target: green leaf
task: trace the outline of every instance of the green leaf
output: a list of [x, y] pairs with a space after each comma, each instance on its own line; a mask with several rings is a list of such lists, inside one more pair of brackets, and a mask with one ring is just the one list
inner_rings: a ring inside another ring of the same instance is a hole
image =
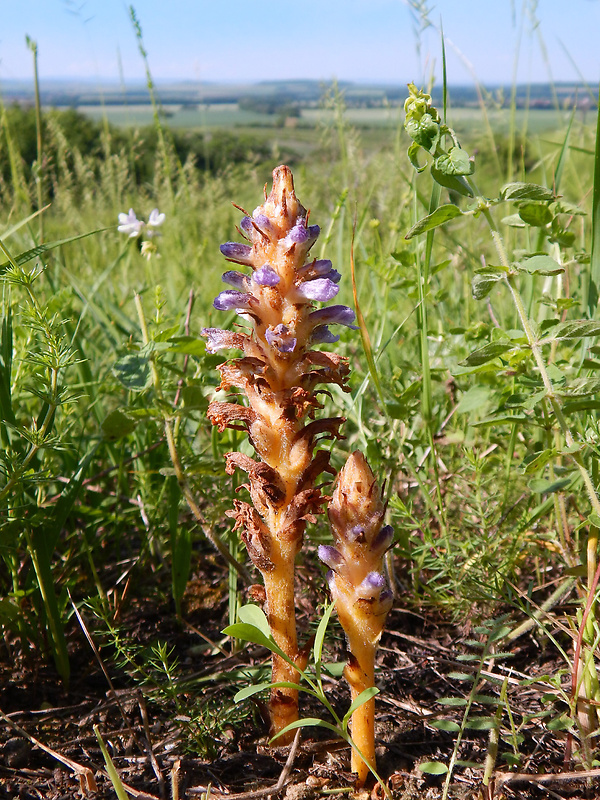
[[334, 609], [334, 603], [330, 603], [323, 614], [316, 631], [313, 649], [316, 675], [318, 680], [320, 680], [321, 670], [321, 662], [323, 645], [328, 624], [332, 613]]
[[520, 228], [525, 228], [526, 225], [518, 214], [513, 214], [505, 217], [501, 220], [503, 224], [507, 225], [511, 227]]
[[435, 161], [435, 169], [445, 176], [460, 176], [471, 175], [474, 170], [474, 161], [470, 159], [468, 153], [461, 148], [456, 146], [451, 148], [447, 154], [440, 155]]
[[124, 356], [113, 365], [112, 371], [124, 387], [130, 391], [142, 391], [149, 387], [151, 382], [151, 374], [150, 365], [147, 357], [140, 354], [131, 353]]
[[367, 702], [379, 693], [379, 689], [376, 687], [368, 687], [359, 694], [352, 703], [345, 715], [342, 721], [342, 724], [345, 730], [349, 720], [354, 711]]
[[552, 448], [553, 449], [546, 449], [536, 454], [531, 458], [526, 461], [524, 472], [526, 474], [531, 474], [543, 468], [550, 461], [556, 456], [556, 450]]
[[111, 441], [116, 441], [123, 438], [133, 432], [137, 425], [137, 421], [128, 415], [123, 411], [119, 409], [114, 409], [104, 420], [101, 425], [103, 437]]
[[455, 205], [451, 204], [446, 204], [438, 207], [433, 212], [416, 223], [408, 232], [405, 236], [405, 239], [410, 239], [414, 237], [439, 226], [454, 218], [462, 215], [462, 211]]
[[[64, 239], [46, 243], [37, 246], [12, 257], [12, 261], [19, 266], [24, 264], [42, 254], [58, 247], [87, 237], [99, 233], [109, 230], [109, 228], [101, 228], [82, 234]], [[0, 274], [4, 273], [11, 265], [11, 260], [0, 264]]]
[[240, 622], [254, 626], [266, 637], [270, 639], [272, 638], [268, 620], [263, 610], [257, 604], [248, 604], [239, 608], [238, 615]]
[[304, 727], [318, 727], [325, 728], [340, 736], [341, 734], [339, 728], [325, 721], [318, 718], [304, 718], [306, 719], [297, 720], [284, 727], [284, 728], [271, 738], [270, 742], [272, 742], [289, 731]]
[[418, 159], [418, 154], [421, 147], [417, 142], [412, 142], [408, 149], [407, 153], [410, 161], [417, 173], [421, 173], [425, 170], [427, 165], [420, 166]]
[[570, 485], [571, 481], [571, 478], [563, 478], [552, 481], [541, 478], [533, 479], [528, 484], [531, 491], [541, 494], [551, 494], [561, 490]]
[[266, 636], [260, 629], [253, 625], [246, 623], [236, 623], [225, 628], [222, 633], [244, 641], [260, 645], [283, 658], [288, 663], [292, 663], [289, 658], [277, 645], [272, 638]]
[[519, 217], [528, 225], [536, 227], [544, 227], [550, 223], [553, 218], [553, 214], [545, 203], [530, 202], [519, 205], [518, 213]]
[[106, 766], [109, 777], [117, 796], [118, 800], [129, 800], [129, 796], [127, 793], [104, 742], [100, 734], [98, 725], [94, 725], [93, 728], [97, 738]]
[[549, 275], [557, 275], [565, 272], [565, 268], [548, 255], [537, 255], [522, 260], [515, 265], [518, 271], [522, 272], [526, 272], [530, 274]]
[[430, 169], [432, 177], [438, 184], [452, 191], [457, 192], [463, 196], [469, 197], [473, 197], [473, 193], [467, 181], [461, 175], [447, 175], [436, 168], [435, 163], [433, 163]]
[[445, 731], [450, 732], [456, 732], [460, 730], [460, 726], [452, 720], [446, 719], [438, 719], [440, 720], [435, 720], [430, 723], [431, 727], [436, 729]]
[[448, 771], [448, 767], [444, 764], [440, 762], [434, 761], [426, 761], [428, 762], [423, 762], [417, 765], [418, 770], [424, 773], [432, 775], [436, 775], [440, 776], [446, 774]]
[[530, 200], [547, 201], [553, 199], [553, 194], [551, 190], [545, 187], [536, 184], [520, 182], [513, 182], [502, 187], [500, 194], [500, 200]]
[[456, 408], [456, 413], [468, 413], [477, 410], [481, 410], [489, 400], [491, 395], [491, 390], [485, 386], [476, 385], [472, 387], [466, 392], [462, 396]]
[[506, 341], [499, 341], [490, 343], [474, 351], [463, 361], [459, 364], [466, 366], [479, 366], [488, 362], [514, 349], [514, 345], [510, 342]]
[[463, 697], [444, 697], [438, 699], [438, 703], [446, 706], [455, 707], [464, 707], [467, 703], [467, 699]]
[[554, 328], [549, 336], [544, 339], [544, 344], [554, 340], [581, 339], [600, 335], [600, 321], [582, 319], [580, 320], [573, 320], [562, 323], [558, 325]]
[[476, 717], [469, 717], [466, 723], [465, 727], [472, 730], [477, 730], [481, 731], [490, 730], [497, 728], [497, 721], [492, 717], [474, 716]]
[[429, 152], [433, 152], [438, 144], [441, 135], [439, 123], [429, 113], [425, 113], [419, 118], [411, 117], [406, 119], [405, 124], [405, 128], [409, 136], [419, 145]]
[[312, 690], [289, 681], [274, 682], [266, 682], [245, 687], [237, 692], [234, 697], [234, 702], [238, 703], [254, 695], [266, 690], [273, 688], [286, 688], [295, 689], [315, 696], [315, 694]]
[[206, 351], [206, 344], [204, 340], [191, 336], [176, 336], [168, 339], [169, 345], [169, 352], [178, 353], [200, 357], [205, 355]]
[[504, 273], [491, 269], [479, 270], [475, 273], [472, 282], [472, 295], [475, 300], [484, 299], [490, 292], [497, 282], [504, 278]]
[[582, 377], [574, 380], [567, 386], [556, 391], [556, 393], [562, 396], [576, 397], [581, 396], [592, 395], [600, 392], [600, 378], [596, 377]]

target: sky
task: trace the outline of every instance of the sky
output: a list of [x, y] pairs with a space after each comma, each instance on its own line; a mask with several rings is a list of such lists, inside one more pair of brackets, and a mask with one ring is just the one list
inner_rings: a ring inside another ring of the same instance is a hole
[[[295, 0], [137, 0], [134, 5], [154, 79], [244, 83], [273, 79], [309, 79], [401, 84], [410, 81], [423, 83], [432, 70], [438, 79], [441, 71], [440, 22], [445, 36], [449, 84], [472, 84], [474, 75], [485, 84], [511, 84], [515, 75], [519, 83], [585, 79], [596, 86], [600, 79], [600, 0]], [[40, 78], [119, 80], [121, 70], [126, 83], [144, 79], [144, 69], [126, 3], [121, 0], [0, 0], [0, 82], [16, 79], [32, 79], [32, 58], [25, 41], [27, 35], [37, 43]], [[420, 36], [411, 6], [426, 7], [431, 24]]]

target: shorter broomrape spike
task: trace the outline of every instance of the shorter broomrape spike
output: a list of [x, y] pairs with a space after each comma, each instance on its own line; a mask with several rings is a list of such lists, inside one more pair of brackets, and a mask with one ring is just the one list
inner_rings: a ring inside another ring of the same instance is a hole
[[[383, 567], [383, 556], [392, 544], [393, 534], [391, 526], [382, 526], [386, 507], [372, 471], [361, 453], [356, 451], [348, 459], [338, 478], [328, 512], [336, 546], [320, 545], [319, 556], [330, 568], [328, 579], [331, 594], [342, 626], [346, 633], [350, 656], [343, 674], [351, 687], [352, 702], [366, 689], [374, 686], [374, 665], [376, 649], [392, 602], [392, 593], [388, 586]], [[364, 785], [369, 773], [369, 766], [375, 768], [374, 699], [370, 699], [352, 714], [351, 727], [352, 739], [368, 763], [364, 761], [353, 748], [352, 755], [352, 771], [358, 774], [358, 786]]]

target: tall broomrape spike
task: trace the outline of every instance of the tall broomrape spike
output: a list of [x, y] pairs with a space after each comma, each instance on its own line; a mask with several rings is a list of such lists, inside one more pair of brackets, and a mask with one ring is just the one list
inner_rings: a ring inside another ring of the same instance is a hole
[[[349, 368], [344, 357], [310, 349], [310, 344], [337, 341], [327, 325], [337, 323], [353, 327], [354, 311], [340, 305], [315, 310], [313, 302], [326, 302], [337, 296], [340, 277], [328, 260], [310, 259], [309, 252], [319, 234], [319, 226], [308, 224], [308, 213], [296, 198], [291, 171], [285, 165], [274, 169], [272, 190], [265, 202], [239, 224], [248, 244], [229, 242], [221, 246], [221, 252], [230, 261], [250, 269], [246, 272], [226, 271], [222, 280], [234, 288], [220, 292], [213, 304], [219, 310], [234, 311], [252, 327], [249, 333], [204, 328], [209, 353], [232, 347], [243, 351], [243, 356], [220, 365], [221, 389], [237, 388], [246, 395], [248, 406], [219, 401], [211, 402], [207, 414], [220, 431], [228, 427], [247, 432], [259, 461], [237, 452], [225, 455], [229, 475], [238, 467], [248, 473], [248, 488], [254, 507], [238, 499], [230, 513], [253, 562], [263, 576], [266, 598], [266, 611], [274, 641], [299, 668], [304, 668], [307, 656], [298, 650], [295, 617], [294, 588], [294, 560], [301, 546], [307, 521], [313, 522], [324, 501], [315, 483], [322, 471], [333, 473], [327, 451], [316, 449], [317, 438], [338, 438], [342, 417], [314, 420], [315, 412], [322, 407], [315, 391], [316, 385], [334, 383], [344, 388]], [[272, 736], [298, 718], [298, 691], [290, 688], [272, 689], [270, 705]], [[298, 672], [280, 658], [273, 656], [272, 682], [298, 682]], [[294, 732], [279, 738], [278, 743], [290, 742]]]
[[[329, 567], [328, 581], [340, 622], [346, 633], [350, 655], [344, 674], [350, 686], [352, 702], [366, 689], [374, 686], [374, 665], [376, 649], [383, 630], [385, 619], [392, 605], [392, 593], [388, 586], [383, 567], [383, 556], [392, 544], [393, 532], [390, 526], [382, 526], [385, 510], [385, 505], [371, 469], [360, 452], [356, 451], [348, 459], [338, 478], [333, 497], [329, 505], [328, 513], [334, 536], [335, 546], [320, 545], [319, 556]], [[374, 707], [375, 700], [371, 699], [354, 711], [351, 721], [352, 739], [371, 767], [375, 768]], [[363, 786], [369, 774], [369, 767], [353, 748], [351, 770], [358, 774], [358, 785]]]

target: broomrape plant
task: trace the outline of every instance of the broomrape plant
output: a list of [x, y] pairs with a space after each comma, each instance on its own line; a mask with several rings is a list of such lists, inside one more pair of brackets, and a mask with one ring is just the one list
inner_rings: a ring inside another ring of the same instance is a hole
[[[353, 328], [354, 312], [343, 304], [314, 309], [314, 302], [328, 302], [337, 296], [340, 276], [329, 261], [309, 257], [310, 250], [319, 235], [319, 227], [308, 223], [308, 213], [296, 198], [291, 171], [282, 165], [273, 172], [273, 189], [263, 205], [242, 219], [240, 229], [248, 244], [228, 242], [220, 248], [227, 260], [249, 268], [252, 272], [226, 271], [222, 280], [235, 288], [222, 291], [213, 302], [216, 309], [235, 312], [252, 327], [248, 333], [209, 328], [203, 330], [209, 352], [236, 347], [245, 355], [220, 365], [221, 390], [240, 389], [249, 405], [217, 400], [210, 404], [207, 415], [221, 431], [228, 427], [246, 431], [260, 461], [238, 452], [226, 454], [228, 474], [239, 468], [249, 474], [247, 486], [254, 506], [236, 499], [231, 515], [253, 562], [263, 576], [267, 618], [274, 645], [270, 704], [271, 735], [290, 743], [298, 716], [298, 681], [307, 664], [310, 647], [299, 649], [295, 621], [294, 564], [307, 522], [314, 522], [326, 499], [315, 482], [324, 471], [333, 474], [328, 451], [317, 447], [320, 440], [340, 438], [341, 417], [315, 419], [321, 406], [315, 388], [320, 384], [336, 384], [347, 392], [348, 363], [341, 355], [311, 349], [312, 344], [337, 342], [328, 325], [341, 324]], [[360, 453], [353, 454], [340, 474], [329, 512], [337, 547], [321, 546], [320, 556], [331, 568], [330, 587], [339, 616], [348, 637], [351, 657], [345, 673], [352, 690], [353, 702], [366, 690], [374, 689], [374, 653], [392, 597], [382, 570], [382, 558], [392, 541], [391, 527], [382, 528], [385, 507], [373, 474]], [[375, 765], [374, 742], [374, 701], [353, 703], [352, 732], [360, 754], [353, 752], [352, 765], [361, 785]]]
[[[328, 302], [337, 295], [340, 276], [328, 260], [311, 259], [309, 253], [319, 234], [319, 226], [308, 224], [308, 213], [296, 198], [291, 170], [282, 165], [273, 172], [273, 189], [262, 205], [241, 220], [240, 229], [248, 244], [229, 242], [221, 246], [221, 252], [230, 261], [250, 269], [250, 273], [226, 271], [222, 280], [235, 288], [222, 291], [213, 302], [216, 310], [234, 311], [252, 327], [249, 333], [203, 328], [209, 352], [230, 348], [242, 349], [244, 356], [222, 364], [220, 390], [241, 389], [249, 405], [217, 400], [209, 405], [208, 416], [221, 432], [227, 427], [246, 431], [260, 461], [238, 452], [226, 454], [228, 474], [239, 468], [248, 473], [248, 487], [254, 507], [235, 499], [233, 511], [229, 512], [255, 566], [263, 576], [268, 620], [275, 643], [301, 670], [306, 666], [308, 653], [298, 648], [295, 618], [294, 585], [294, 561], [300, 549], [306, 524], [321, 512], [324, 499], [315, 481], [322, 472], [332, 473], [328, 451], [315, 447], [321, 438], [338, 439], [343, 418], [314, 419], [321, 406], [315, 390], [319, 384], [336, 384], [345, 389], [349, 367], [342, 356], [311, 349], [312, 344], [337, 341], [328, 324], [352, 325], [354, 312], [342, 304], [314, 310], [313, 302]], [[271, 730], [273, 736], [298, 718], [298, 689], [281, 687], [272, 689], [270, 702]], [[298, 671], [274, 653], [272, 681], [297, 684]]]

